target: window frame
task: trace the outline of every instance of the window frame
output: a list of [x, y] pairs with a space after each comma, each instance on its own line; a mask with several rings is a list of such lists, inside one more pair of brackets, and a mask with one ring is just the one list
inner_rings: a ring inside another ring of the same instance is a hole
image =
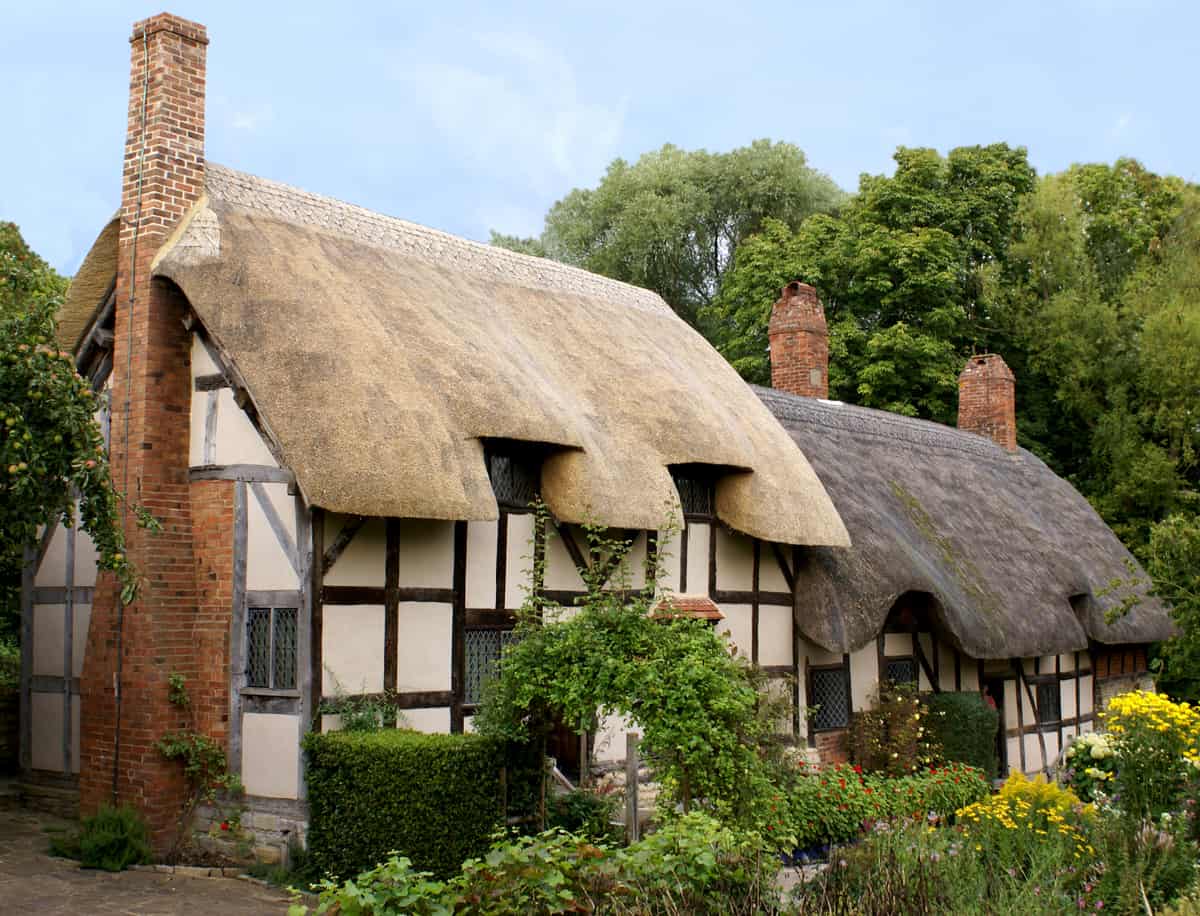
[[[299, 651], [301, 618], [299, 607], [288, 605], [246, 604], [244, 621], [245, 641], [243, 683], [241, 690], [243, 694], [266, 696], [297, 697], [301, 696]], [[277, 631], [277, 614], [282, 611], [290, 611], [294, 616], [295, 638], [292, 650], [295, 656], [292, 666], [294, 684], [290, 687], [278, 687], [275, 682], [278, 663], [276, 639]], [[250, 684], [252, 645], [251, 628], [255, 612], [267, 611], [269, 634], [268, 659], [269, 685]]]
[[[1034, 692], [1036, 724], [1041, 728], [1057, 727], [1062, 721], [1062, 702], [1061, 687], [1062, 679], [1055, 677], [1053, 678], [1044, 678], [1031, 682]], [[1055, 715], [1048, 718], [1043, 701], [1043, 688], [1053, 688], [1054, 706]]]
[[[910, 655], [892, 656], [884, 656], [883, 661], [884, 662], [883, 679], [894, 685], [911, 685], [919, 690], [920, 682], [920, 667], [917, 661], [915, 654]], [[900, 682], [896, 681], [890, 677], [888, 669], [893, 662], [906, 662], [912, 665], [913, 672], [913, 676], [911, 680]]]
[[846, 720], [844, 724], [830, 725], [818, 725], [817, 720], [821, 710], [819, 708], [808, 716], [809, 734], [832, 732], [845, 730], [849, 728], [853, 711], [853, 703], [849, 665], [844, 661], [838, 664], [820, 665], [813, 665], [808, 667], [806, 675], [806, 704], [810, 707], [817, 705], [812, 702], [814, 698], [814, 683], [816, 675], [834, 672], [840, 672], [845, 693], [846, 705]]

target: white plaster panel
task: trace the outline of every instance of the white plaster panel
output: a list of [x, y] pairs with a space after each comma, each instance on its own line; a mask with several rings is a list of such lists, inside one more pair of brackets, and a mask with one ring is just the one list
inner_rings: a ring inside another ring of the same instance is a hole
[[1048, 655], [1041, 658], [1038, 662], [1041, 674], [1047, 674], [1056, 672], [1056, 662], [1057, 656], [1053, 655]]
[[341, 715], [322, 714], [321, 719], [321, 727], [323, 732], [339, 731], [342, 727]]
[[471, 734], [475, 732], [475, 716], [469, 715], [464, 717], [463, 722], [463, 731], [467, 734]]
[[192, 338], [191, 357], [192, 373], [193, 379], [200, 376], [216, 374], [221, 370], [213, 360], [199, 335], [193, 334]]
[[979, 683], [978, 669], [974, 659], [964, 656], [961, 662], [961, 682], [963, 691], [978, 691], [982, 688]]
[[620, 582], [621, 575], [620, 571], [615, 572], [610, 580], [611, 585], [619, 587], [641, 588], [645, 585], [646, 577], [647, 542], [644, 532], [640, 532], [635, 537], [627, 553], [625, 561], [627, 571], [625, 583]]
[[1074, 718], [1077, 713], [1075, 698], [1076, 680], [1074, 678], [1060, 681], [1060, 702], [1062, 713], [1062, 718], [1067, 719]]
[[566, 622], [575, 617], [580, 611], [580, 607], [552, 606], [543, 609], [543, 619], [545, 623], [557, 623]]
[[59, 772], [63, 771], [63, 754], [62, 749], [64, 704], [62, 693], [49, 693], [31, 692], [31, 768]]
[[767, 693], [774, 701], [785, 701], [788, 705], [786, 711], [776, 720], [776, 732], [781, 735], [788, 736], [792, 734], [794, 725], [792, 711], [794, 707], [795, 697], [790, 680], [783, 678], [774, 678], [767, 682]]
[[850, 676], [852, 709], [856, 711], [866, 709], [871, 707], [874, 694], [877, 689], [880, 676], [876, 646], [871, 643], [850, 653]]
[[1042, 766], [1047, 766], [1056, 760], [1060, 752], [1059, 738], [1057, 731], [1043, 733], [1046, 750], [1045, 753], [1045, 762]]
[[884, 639], [884, 654], [887, 656], [908, 656], [914, 654], [911, 634], [905, 633], [886, 633]]
[[[1018, 724], [1018, 701], [1019, 695], [1016, 680], [1009, 680], [1004, 682], [1004, 704], [1006, 727], [1016, 728]], [[1024, 721], [1025, 712], [1022, 708], [1020, 715], [1023, 717], [1020, 721]]]
[[658, 547], [659, 579], [660, 591], [667, 593], [676, 593], [680, 586], [680, 537], [678, 532], [672, 532], [660, 531], [658, 537]]
[[793, 642], [792, 613], [790, 608], [773, 606], [759, 606], [759, 664], [764, 666], [791, 665], [793, 661]]
[[564, 542], [564, 538], [572, 536], [586, 558], [587, 550], [583, 533], [578, 526], [562, 526], [567, 530], [561, 535], [550, 525], [549, 530], [546, 542], [546, 559], [545, 580], [546, 588], [554, 590], [582, 590], [585, 586], [577, 568]]
[[1080, 678], [1080, 715], [1086, 715], [1094, 712], [1094, 694], [1093, 677], [1090, 673]]
[[245, 713], [242, 720], [242, 780], [247, 794], [267, 797], [294, 798], [298, 795], [299, 744], [299, 717], [293, 715]]
[[70, 703], [71, 727], [70, 743], [71, 759], [71, 773], [79, 774], [80, 769], [80, 749], [81, 709], [79, 696], [72, 696]]
[[400, 521], [399, 574], [399, 586], [406, 587], [453, 588], [454, 539], [454, 521], [405, 519]]
[[938, 647], [938, 664], [939, 688], [945, 691], [955, 691], [955, 658], [953, 648], [942, 641]]
[[[370, 519], [358, 531], [325, 577], [324, 584], [334, 586], [384, 586], [386, 571], [386, 535], [385, 524], [382, 519]], [[324, 541], [326, 549], [334, 543], [345, 524], [351, 520], [348, 516], [327, 514], [325, 524]]]
[[[797, 737], [807, 737], [808, 731], [808, 717], [803, 714], [808, 705], [807, 690], [806, 663], [802, 661], [800, 676], [797, 681], [796, 688], [796, 701], [798, 708], [801, 712], [799, 718], [800, 728]], [[799, 645], [804, 645], [802, 640]]]
[[523, 605], [531, 581], [533, 546], [534, 516], [530, 514], [513, 514], [508, 517], [506, 584], [505, 609], [516, 610]]
[[802, 656], [807, 658], [809, 664], [815, 666], [822, 665], [833, 665], [840, 664], [843, 659], [841, 653], [831, 652], [801, 637], [800, 643]]
[[496, 567], [498, 534], [496, 521], [473, 521], [468, 523], [465, 592], [466, 606], [470, 608], [490, 608], [495, 606], [496, 596]]
[[[66, 560], [66, 528], [58, 523], [36, 574], [34, 582], [35, 587], [61, 587], [65, 585]], [[39, 543], [43, 532], [39, 530]]]
[[1045, 765], [1037, 733], [1023, 735], [1025, 750], [1025, 773], [1030, 774], [1039, 772]]
[[[299, 578], [288, 556], [270, 525], [257, 496], [247, 487], [247, 541], [246, 586], [250, 590], [299, 589]], [[271, 504], [294, 544], [295, 540], [295, 510], [292, 498], [287, 493], [286, 483], [262, 484]]]
[[731, 531], [722, 526], [716, 526], [716, 552], [717, 586], [718, 590], [750, 590], [753, 585], [753, 539]]
[[593, 744], [593, 761], [600, 763], [615, 763], [626, 759], [626, 734], [631, 731], [638, 731], [636, 724], [626, 717], [611, 714], [603, 719], [596, 733]]
[[75, 541], [75, 557], [74, 586], [79, 587], [91, 587], [96, 585], [99, 555], [90, 536], [82, 530], [77, 530]]
[[720, 607], [725, 619], [717, 623], [718, 632], [728, 633], [727, 640], [736, 649], [738, 654], [746, 658], [750, 658], [752, 650], [752, 610], [750, 605], [736, 604], [727, 604]]
[[92, 608], [90, 604], [76, 604], [73, 609], [73, 616], [72, 677], [81, 677], [83, 663], [85, 655]]
[[397, 686], [399, 691], [451, 690], [451, 655], [452, 609], [449, 604], [403, 602], [399, 603]]
[[[762, 541], [760, 551], [760, 561], [759, 584], [760, 590], [767, 591], [786, 592], [790, 591], [771, 543]], [[791, 545], [780, 545], [780, 551], [790, 565], [791, 559]]]
[[239, 464], [263, 465], [277, 467], [276, 461], [243, 410], [237, 405], [231, 388], [218, 389], [215, 455], [215, 463], [220, 465]]
[[1060, 668], [1063, 673], [1067, 673], [1075, 671], [1075, 658], [1074, 653], [1064, 653], [1061, 657]]
[[190, 401], [189, 424], [189, 465], [194, 466], [201, 466], [205, 464], [204, 457], [204, 448], [209, 392], [192, 390]]
[[63, 676], [65, 606], [61, 604], [40, 604], [33, 607], [33, 675]]
[[1020, 740], [1015, 737], [1009, 737], [1006, 742], [1006, 755], [1009, 773], [1021, 771], [1020, 760]]
[[709, 572], [709, 541], [711, 534], [710, 524], [693, 522], [688, 524], [687, 588], [680, 590], [688, 594], [704, 595], [708, 594]]
[[[932, 665], [932, 639], [929, 633], [918, 633], [916, 637], [917, 641], [921, 648], [927, 661]], [[932, 690], [932, 686], [923, 666], [917, 660], [918, 684], [919, 691], [927, 691]]]
[[450, 733], [450, 710], [446, 707], [403, 710], [402, 714], [404, 725], [417, 731], [428, 733]]
[[325, 605], [323, 621], [323, 660], [324, 668], [322, 693], [327, 697], [334, 697], [340, 692], [345, 694], [376, 693], [383, 690], [384, 644], [384, 608], [380, 606], [349, 606]]

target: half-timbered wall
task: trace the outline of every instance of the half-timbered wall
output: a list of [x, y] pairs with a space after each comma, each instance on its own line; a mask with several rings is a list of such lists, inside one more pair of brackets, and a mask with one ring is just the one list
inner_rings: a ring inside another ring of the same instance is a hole
[[[85, 531], [56, 522], [42, 531], [37, 545], [27, 550], [22, 592], [21, 767], [27, 772], [70, 779], [80, 771], [80, 679], [97, 574], [97, 552]], [[95, 417], [107, 439], [110, 390], [105, 373], [95, 379], [101, 390], [101, 407]]]

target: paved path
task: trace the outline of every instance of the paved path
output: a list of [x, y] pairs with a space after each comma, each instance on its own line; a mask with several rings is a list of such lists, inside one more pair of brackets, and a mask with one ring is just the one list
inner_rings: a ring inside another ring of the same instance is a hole
[[117, 874], [81, 869], [73, 862], [48, 856], [48, 828], [68, 828], [67, 822], [19, 809], [0, 810], [0, 912], [7, 914], [38, 914], [42, 916], [76, 916], [82, 914], [101, 916], [196, 916], [216, 914], [235, 916], [283, 916], [287, 910], [287, 896], [277, 890], [239, 879], [190, 878], [150, 871], [128, 871]]

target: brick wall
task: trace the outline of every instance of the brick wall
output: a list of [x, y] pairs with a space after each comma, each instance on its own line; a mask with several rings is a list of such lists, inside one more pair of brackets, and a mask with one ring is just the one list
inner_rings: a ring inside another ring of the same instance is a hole
[[774, 304], [769, 324], [769, 335], [772, 388], [803, 396], [823, 398], [828, 397], [828, 345], [827, 328], [822, 304], [813, 286], [793, 281], [781, 290], [779, 300]]
[[164, 13], [135, 25], [132, 37], [129, 116], [124, 159], [114, 348], [111, 454], [115, 484], [159, 519], [164, 529], [155, 535], [127, 524], [128, 551], [143, 578], [137, 602], [125, 609], [119, 635], [117, 591], [110, 576], [97, 583], [81, 684], [82, 701], [80, 807], [85, 815], [111, 799], [117, 744], [116, 646], [122, 646], [119, 758], [116, 775], [118, 801], [134, 803], [145, 814], [160, 848], [170, 842], [185, 788], [178, 765], [165, 760], [153, 745], [165, 731], [189, 724], [187, 716], [167, 702], [167, 675], [178, 672], [187, 679], [196, 707], [209, 717], [222, 700], [208, 696], [212, 647], [212, 601], [218, 590], [210, 581], [198, 582], [198, 574], [216, 573], [225, 561], [207, 546], [197, 554], [193, 534], [193, 509], [209, 524], [222, 513], [221, 500], [211, 488], [193, 490], [188, 479], [188, 447], [191, 392], [190, 339], [182, 324], [188, 306], [181, 292], [168, 282], [150, 279], [150, 263], [176, 223], [201, 195], [204, 176], [204, 93], [206, 37], [203, 27]]
[[833, 731], [823, 731], [815, 734], [814, 741], [819, 762], [824, 765], [849, 762], [849, 730], [835, 730]]
[[1000, 355], [986, 354], [971, 357], [959, 377], [958, 428], [988, 437], [1007, 450], [1016, 452], [1017, 446], [1015, 410], [1015, 377]]

